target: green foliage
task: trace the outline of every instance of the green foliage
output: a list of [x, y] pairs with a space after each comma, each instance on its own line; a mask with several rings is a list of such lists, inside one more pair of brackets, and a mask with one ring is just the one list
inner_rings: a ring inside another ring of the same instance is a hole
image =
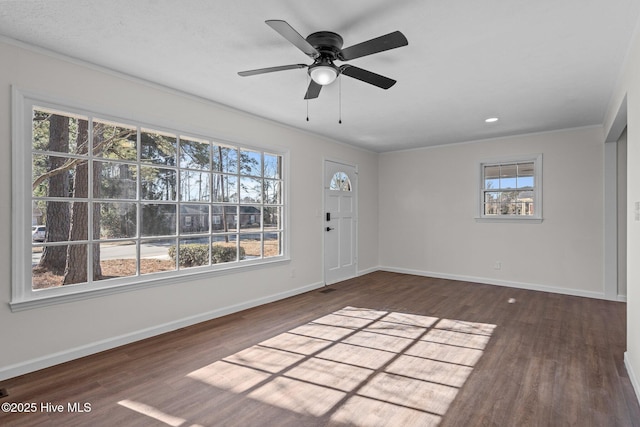
[[166, 165], [175, 166], [176, 162], [176, 138], [177, 137], [150, 132], [140, 132], [141, 152], [141, 159], [148, 160], [153, 163]]
[[119, 160], [117, 159], [132, 160], [136, 160], [137, 155], [136, 142], [136, 131], [135, 129], [118, 126], [111, 124], [102, 123], [98, 121], [94, 121], [93, 125], [94, 139], [94, 155], [108, 159]]
[[100, 217], [99, 219], [101, 232], [101, 236], [108, 238], [116, 238], [131, 237], [135, 235], [136, 225], [136, 207], [132, 204], [117, 204], [103, 203], [100, 207]]
[[[180, 246], [180, 258], [179, 265], [182, 267], [191, 267], [204, 265], [208, 264], [209, 253], [207, 244], [185, 244]], [[219, 263], [232, 262], [236, 260], [236, 247], [212, 244], [212, 263]], [[168, 254], [174, 262], [176, 257], [176, 245], [169, 246]], [[245, 259], [245, 251], [243, 247], [240, 247], [240, 259]]]
[[[212, 249], [212, 257], [213, 263], [220, 263], [234, 261], [236, 260], [236, 247], [232, 247], [213, 244]], [[245, 249], [242, 247], [240, 247], [239, 259], [245, 259]]]

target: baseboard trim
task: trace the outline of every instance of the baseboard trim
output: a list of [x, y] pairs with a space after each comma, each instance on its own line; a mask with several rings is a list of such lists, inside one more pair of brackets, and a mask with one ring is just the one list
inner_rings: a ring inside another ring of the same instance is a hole
[[130, 333], [114, 337], [33, 359], [0, 368], [0, 381], [15, 377], [100, 352], [169, 332], [254, 307], [314, 290], [323, 287], [322, 281], [313, 284], [283, 292], [229, 306], [162, 324]]
[[384, 271], [421, 276], [445, 279], [485, 284], [537, 291], [547, 292], [575, 296], [592, 298], [597, 299], [606, 299], [604, 293], [587, 291], [565, 288], [554, 287], [545, 285], [518, 282], [501, 280], [481, 277], [458, 275], [451, 274], [400, 268], [384, 266], [381, 266], [377, 269]]
[[[321, 282], [317, 282], [306, 286], [229, 306], [141, 330], [95, 342], [63, 351], [0, 368], [0, 381], [49, 367], [154, 336], [254, 307], [320, 288], [325, 285]], [[385, 266], [378, 266], [356, 272], [358, 276], [378, 271], [384, 271], [421, 276], [463, 281], [522, 289], [601, 299], [606, 299], [603, 293], [584, 291], [533, 284], [498, 280], [480, 277], [457, 275], [419, 270], [398, 268]], [[640, 386], [629, 365], [625, 354], [625, 362], [637, 396], [640, 396]]]
[[628, 356], [628, 351], [624, 353], [624, 362], [627, 372], [636, 395], [636, 398], [640, 404], [640, 383], [637, 376], [636, 376]]
[[357, 273], [357, 277], [361, 276], [378, 271], [381, 269], [378, 267], [373, 267], [367, 269], [358, 271]]

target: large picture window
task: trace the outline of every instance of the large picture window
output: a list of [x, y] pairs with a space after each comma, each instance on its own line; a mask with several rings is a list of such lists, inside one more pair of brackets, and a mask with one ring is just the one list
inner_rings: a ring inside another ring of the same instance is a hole
[[[13, 276], [24, 283], [14, 285], [14, 301], [34, 299], [72, 292], [135, 284], [141, 281], [217, 270], [281, 259], [284, 254], [284, 154], [238, 145], [209, 138], [57, 106], [25, 100], [24, 112], [26, 144], [16, 147], [29, 162], [28, 172], [30, 197], [17, 205], [30, 206], [23, 214], [32, 218], [15, 222], [31, 229], [31, 239], [16, 246], [30, 248], [28, 274]], [[21, 230], [18, 234], [25, 239], [29, 230]]]
[[480, 188], [479, 219], [526, 219], [541, 220], [542, 202], [542, 192], [541, 188], [542, 174], [542, 155], [537, 155], [518, 158], [513, 158], [505, 160], [480, 163]]

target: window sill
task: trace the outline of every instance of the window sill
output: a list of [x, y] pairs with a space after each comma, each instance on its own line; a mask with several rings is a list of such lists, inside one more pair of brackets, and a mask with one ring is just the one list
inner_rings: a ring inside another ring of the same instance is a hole
[[231, 266], [214, 270], [201, 271], [161, 278], [148, 276], [134, 283], [125, 283], [97, 289], [80, 289], [63, 294], [51, 295], [46, 295], [46, 289], [42, 294], [23, 299], [24, 300], [11, 301], [9, 305], [12, 312], [16, 312], [76, 301], [78, 301], [125, 292], [167, 285], [182, 283], [188, 281], [214, 277], [258, 269], [288, 263], [291, 259], [287, 257], [274, 257], [274, 259], [257, 263]]
[[475, 221], [479, 223], [516, 223], [520, 222], [525, 223], [533, 223], [538, 224], [543, 222], [543, 218], [527, 217], [522, 217], [514, 216], [510, 217], [506, 216], [501, 216], [497, 217], [474, 217]]

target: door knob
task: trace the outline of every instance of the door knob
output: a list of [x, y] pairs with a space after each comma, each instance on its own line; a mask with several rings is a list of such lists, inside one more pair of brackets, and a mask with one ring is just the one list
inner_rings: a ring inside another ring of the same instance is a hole
[[327, 227], [326, 226], [326, 230], [327, 232], [332, 230], [335, 228]]

